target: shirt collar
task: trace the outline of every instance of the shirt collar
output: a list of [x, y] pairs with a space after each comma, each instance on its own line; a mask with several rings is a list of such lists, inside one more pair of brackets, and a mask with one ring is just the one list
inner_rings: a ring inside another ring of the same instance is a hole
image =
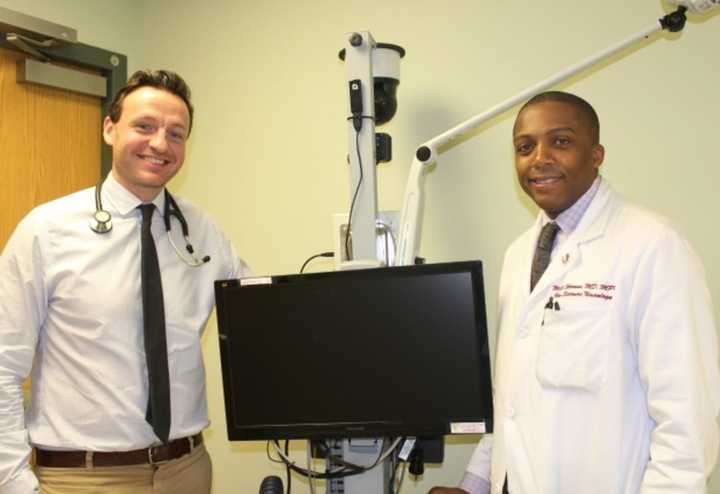
[[590, 187], [572, 206], [561, 213], [553, 220], [543, 210], [541, 213], [541, 227], [554, 220], [560, 227], [561, 231], [567, 234], [571, 233], [577, 226], [585, 213], [596, 194], [599, 188], [602, 176], [598, 175]]
[[[143, 203], [139, 198], [129, 191], [116, 180], [112, 173], [108, 173], [102, 187], [102, 198], [103, 204], [109, 204], [118, 213], [123, 216], [127, 215]], [[164, 188], [163, 193], [159, 193], [152, 202], [160, 213], [164, 212], [165, 200]]]

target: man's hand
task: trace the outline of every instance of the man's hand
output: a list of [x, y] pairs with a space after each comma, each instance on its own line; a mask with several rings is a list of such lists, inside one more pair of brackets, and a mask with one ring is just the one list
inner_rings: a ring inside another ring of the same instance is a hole
[[433, 487], [427, 494], [469, 494], [464, 490], [459, 488], [441, 487]]

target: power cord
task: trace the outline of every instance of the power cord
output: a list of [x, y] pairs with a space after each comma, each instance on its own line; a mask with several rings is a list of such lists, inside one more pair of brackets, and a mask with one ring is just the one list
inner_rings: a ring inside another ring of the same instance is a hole
[[301, 268], [300, 269], [300, 273], [303, 273], [304, 270], [309, 263], [313, 260], [321, 257], [330, 258], [334, 257], [334, 253], [332, 251], [329, 251], [325, 252], [321, 252], [323, 253], [316, 254], [310, 257], [303, 263]]
[[350, 261], [351, 259], [349, 248], [349, 241], [352, 230], [351, 226], [352, 216], [356, 200], [362, 183], [364, 178], [361, 153], [359, 147], [359, 129], [356, 128], [356, 152], [359, 164], [359, 179], [354, 192], [348, 217], [346, 234], [345, 239], [345, 248], [346, 260]]
[[[287, 485], [286, 494], [291, 494], [291, 472], [289, 467], [286, 463], [286, 469]], [[285, 440], [285, 455], [286, 457], [289, 453], [289, 440]]]
[[311, 448], [312, 450], [311, 442], [309, 439], [307, 442], [306, 454], [307, 458], [307, 466], [308, 476], [307, 476], [311, 494], [315, 494], [315, 488], [313, 472], [312, 467], [312, 453]]
[[[347, 476], [362, 473], [362, 469], [354, 470], [343, 467], [339, 469], [326, 472], [313, 472], [311, 475], [316, 479], [330, 479], [346, 477]], [[286, 465], [288, 469], [306, 477], [308, 476], [308, 472], [306, 469], [299, 467], [289, 458], [287, 454], [284, 454], [280, 448], [278, 441], [271, 441], [270, 445], [274, 447], [276, 452]]]
[[[402, 437], [397, 437], [387, 450], [381, 452], [377, 459], [371, 465], [367, 466], [356, 465], [331, 456], [332, 461], [342, 465], [341, 467], [335, 470], [329, 470], [325, 472], [319, 472], [297, 466], [296, 463], [289, 458], [287, 453], [283, 453], [277, 440], [269, 442], [283, 462], [285, 462], [287, 468], [303, 476], [315, 479], [336, 479], [363, 473], [375, 467], [383, 462], [387, 457], [393, 453], [402, 440]], [[288, 441], [286, 441], [285, 449], [288, 450]]]
[[359, 135], [362, 128], [362, 119], [376, 120], [374, 117], [369, 115], [353, 114], [353, 116], [347, 118], [347, 120], [352, 120], [355, 131], [356, 143], [356, 154], [358, 158], [360, 176], [354, 193], [349, 214], [348, 213], [347, 230], [345, 240], [345, 248], [346, 260], [350, 261], [351, 257], [349, 251], [349, 239], [351, 235], [351, 225], [352, 215], [357, 196], [364, 177], [363, 172], [362, 159], [359, 144]]

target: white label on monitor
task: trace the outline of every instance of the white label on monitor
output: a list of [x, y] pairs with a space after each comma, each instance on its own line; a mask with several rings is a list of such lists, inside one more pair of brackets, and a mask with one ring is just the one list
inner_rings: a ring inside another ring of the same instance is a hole
[[486, 431], [485, 422], [459, 422], [455, 423], [451, 423], [450, 426], [452, 434], [470, 434], [485, 433]]
[[272, 277], [254, 277], [250, 278], [245, 278], [240, 280], [240, 285], [242, 286], [257, 285], [272, 284]]
[[399, 454], [399, 458], [404, 461], [408, 461], [407, 460], [414, 447], [416, 441], [416, 437], [408, 437], [403, 444]]

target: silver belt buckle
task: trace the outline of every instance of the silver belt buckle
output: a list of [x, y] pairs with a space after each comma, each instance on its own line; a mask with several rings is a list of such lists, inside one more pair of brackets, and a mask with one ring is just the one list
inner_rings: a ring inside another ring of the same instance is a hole
[[155, 448], [154, 446], [150, 446], [148, 449], [148, 457], [149, 463], [150, 465], [154, 465], [155, 462], [153, 456], [153, 451]]

